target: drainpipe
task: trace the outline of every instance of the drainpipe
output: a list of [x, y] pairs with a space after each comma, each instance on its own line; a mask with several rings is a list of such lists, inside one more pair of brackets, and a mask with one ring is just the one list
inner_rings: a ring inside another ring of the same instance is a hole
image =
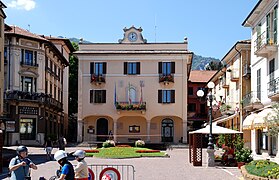
[[234, 47], [234, 49], [238, 52], [240, 61], [239, 64], [239, 80], [240, 78], [239, 87], [239, 110], [240, 114], [239, 118], [240, 122], [240, 132], [242, 132], [242, 128], [243, 120], [242, 121], [243, 117], [242, 115], [243, 109], [243, 107], [241, 103], [242, 97], [242, 83], [243, 83], [242, 79], [243, 81], [242, 76], [242, 62], [243, 64], [242, 59], [241, 52], [236, 48], [237, 44]]

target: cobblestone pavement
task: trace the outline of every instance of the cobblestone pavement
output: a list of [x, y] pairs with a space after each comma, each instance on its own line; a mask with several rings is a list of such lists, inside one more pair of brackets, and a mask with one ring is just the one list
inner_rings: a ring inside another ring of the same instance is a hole
[[[225, 179], [228, 180], [232, 180], [241, 179], [241, 174], [237, 167], [223, 167], [219, 166], [207, 168], [206, 165], [206, 150], [203, 151], [203, 167], [196, 167], [192, 166], [189, 162], [188, 155], [188, 149], [174, 149], [166, 151], [170, 156], [170, 158], [144, 158], [122, 159], [103, 159], [91, 157], [86, 158], [87, 163], [91, 165], [106, 164], [112, 164], [133, 165], [135, 169], [135, 180], [199, 180], [221, 180]], [[39, 179], [39, 177], [43, 176], [47, 179], [54, 175], [59, 166], [56, 161], [45, 161], [45, 153], [43, 148], [37, 148], [29, 147], [29, 151], [30, 157], [38, 166], [38, 170], [33, 170], [31, 175], [33, 180]], [[87, 148], [75, 147], [69, 147], [65, 149], [68, 152], [72, 152], [78, 149], [85, 149]], [[58, 150], [54, 148], [53, 153], [54, 153]], [[70, 161], [74, 164], [77, 163], [74, 161]], [[9, 147], [12, 148], [17, 148], [15, 147]]]

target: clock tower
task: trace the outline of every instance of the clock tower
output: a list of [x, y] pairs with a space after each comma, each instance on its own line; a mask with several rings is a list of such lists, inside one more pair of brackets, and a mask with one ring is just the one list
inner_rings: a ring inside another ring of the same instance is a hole
[[122, 30], [124, 31], [124, 35], [123, 39], [119, 39], [119, 43], [136, 43], [140, 44], [143, 43], [147, 43], [147, 41], [145, 38], [144, 40], [142, 35], [141, 31], [142, 33], [142, 29], [141, 27], [137, 28], [136, 28], [133, 26], [127, 29], [126, 27]]

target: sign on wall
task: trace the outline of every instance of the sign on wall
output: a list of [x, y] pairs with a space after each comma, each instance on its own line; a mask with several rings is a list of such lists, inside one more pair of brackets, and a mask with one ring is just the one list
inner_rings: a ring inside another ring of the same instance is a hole
[[15, 121], [6, 121], [6, 132], [15, 132]]

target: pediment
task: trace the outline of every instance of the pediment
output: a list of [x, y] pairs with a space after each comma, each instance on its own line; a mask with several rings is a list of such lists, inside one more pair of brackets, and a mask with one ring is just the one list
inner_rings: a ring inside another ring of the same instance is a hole
[[142, 33], [143, 29], [141, 27], [137, 28], [133, 26], [129, 27], [131, 28], [126, 28], [126, 27], [123, 29], [124, 33], [123, 39], [119, 39], [119, 43], [147, 43], [147, 40], [143, 38]]
[[18, 72], [20, 74], [18, 75], [25, 76], [26, 76], [38, 78], [39, 76], [39, 74], [37, 72], [30, 69], [23, 69]]

